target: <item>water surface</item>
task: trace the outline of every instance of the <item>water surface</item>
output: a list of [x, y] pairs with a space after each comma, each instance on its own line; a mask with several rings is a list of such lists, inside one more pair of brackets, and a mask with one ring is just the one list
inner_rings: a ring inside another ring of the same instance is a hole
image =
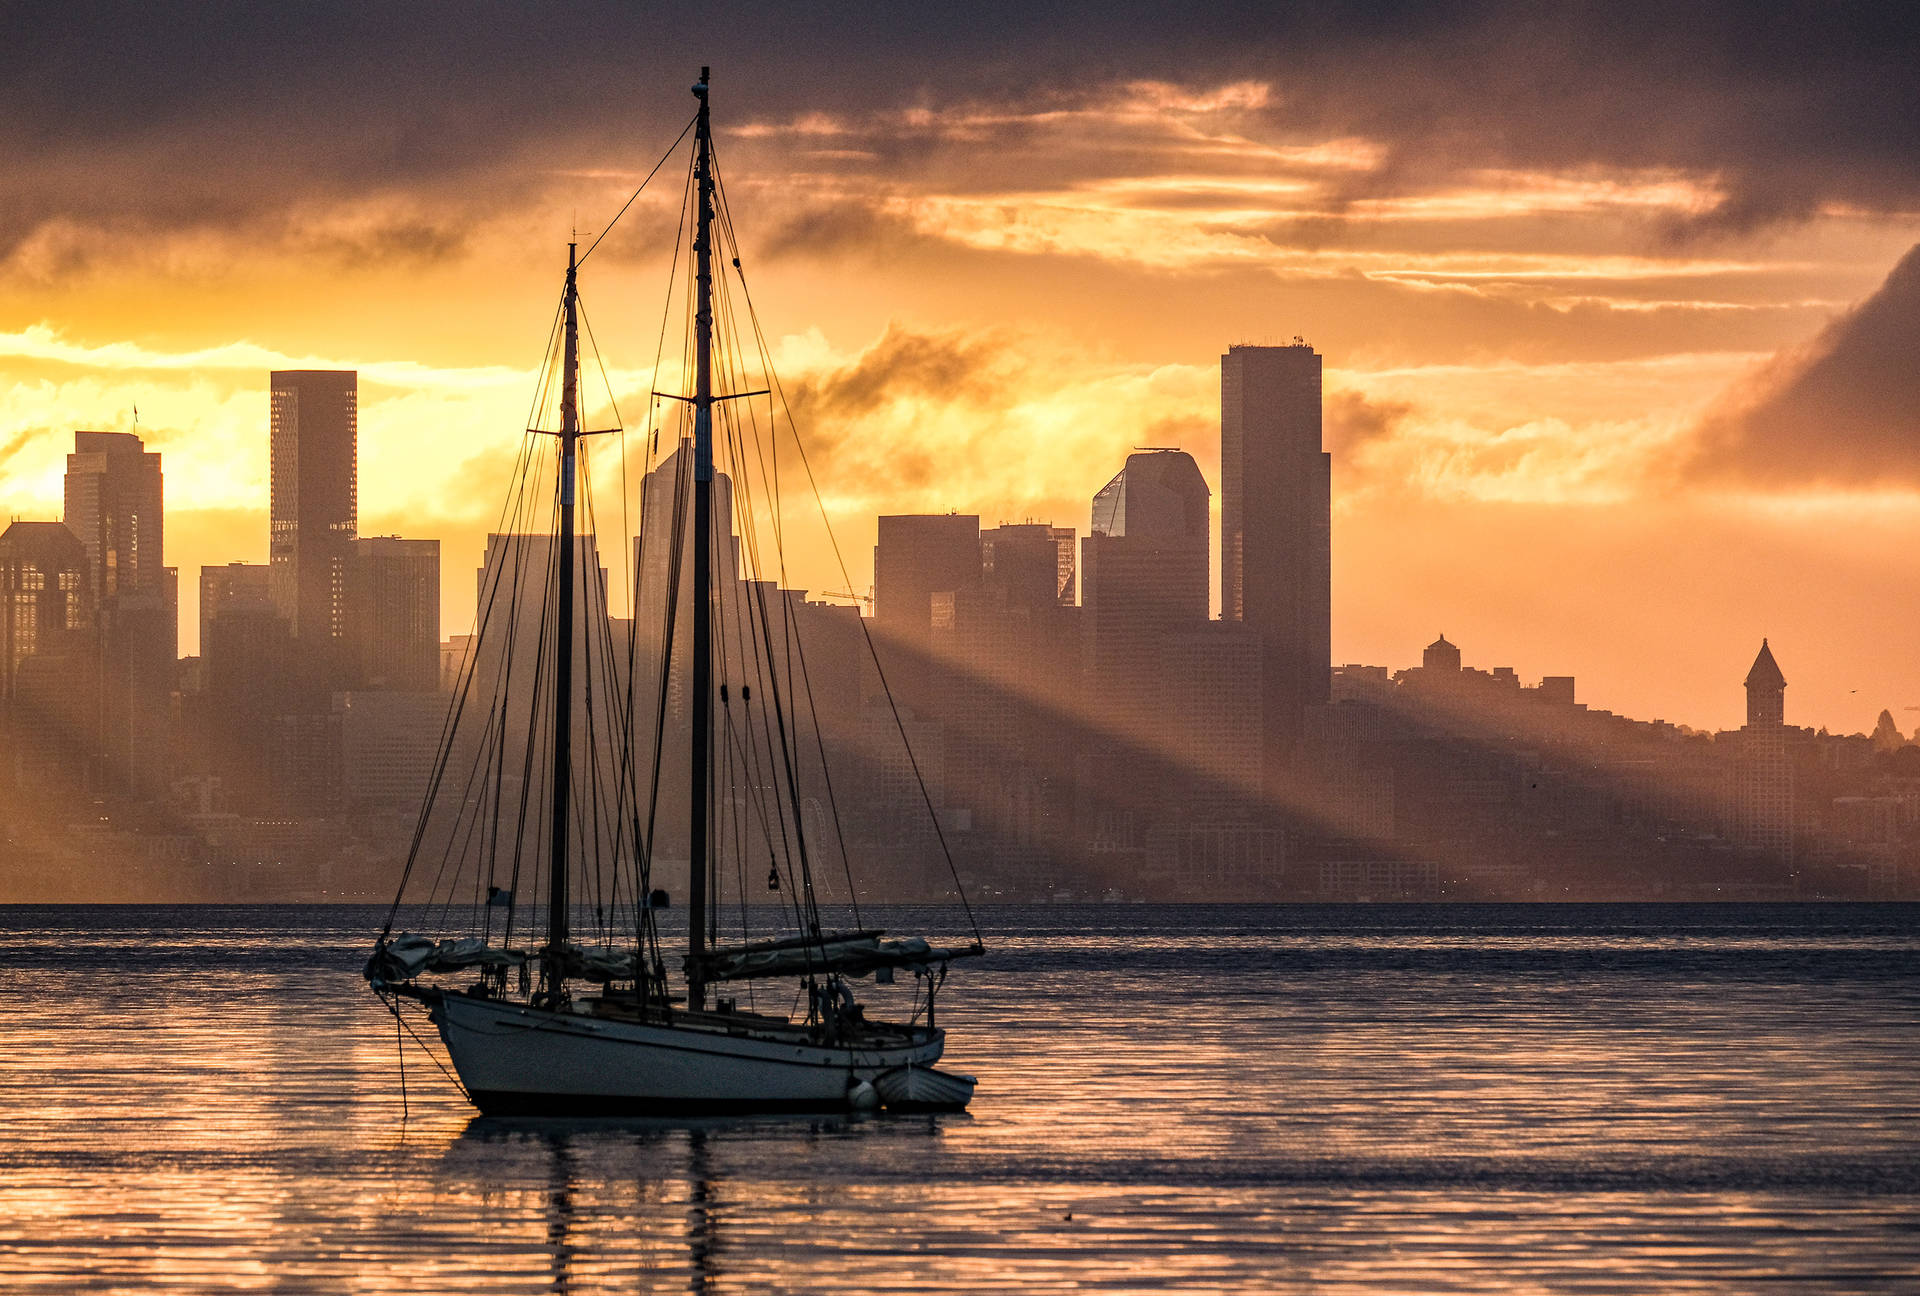
[[[406, 1044], [407, 1118], [402, 1119], [396, 1027], [357, 975], [378, 911], [316, 908], [0, 908], [0, 989], [8, 1006], [0, 1075], [0, 1275], [17, 1290], [578, 1292], [1403, 1291], [1466, 1292], [1911, 1291], [1920, 1261], [1920, 906], [1057, 907], [983, 910], [991, 958], [957, 967], [941, 1004], [951, 1067], [981, 1077], [973, 1112], [963, 1116], [582, 1123], [478, 1120], [417, 1045]], [[890, 910], [883, 924], [913, 930], [929, 915]]]

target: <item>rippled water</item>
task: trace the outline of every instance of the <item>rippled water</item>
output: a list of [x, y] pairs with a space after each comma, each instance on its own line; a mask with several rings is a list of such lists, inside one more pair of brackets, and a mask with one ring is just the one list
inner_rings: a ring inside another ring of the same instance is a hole
[[[65, 1292], [132, 1289], [417, 1292], [1188, 1290], [1305, 1291], [1913, 1291], [1920, 1279], [1920, 907], [1433, 907], [1008, 909], [983, 914], [992, 957], [957, 969], [941, 1004], [951, 1066], [982, 1080], [970, 1115], [603, 1124], [481, 1121], [409, 1043], [409, 1119], [402, 1122], [394, 1025], [357, 976], [376, 914], [320, 909], [0, 909], [0, 1274], [11, 1288]], [[921, 915], [894, 911], [881, 921], [913, 929]]]

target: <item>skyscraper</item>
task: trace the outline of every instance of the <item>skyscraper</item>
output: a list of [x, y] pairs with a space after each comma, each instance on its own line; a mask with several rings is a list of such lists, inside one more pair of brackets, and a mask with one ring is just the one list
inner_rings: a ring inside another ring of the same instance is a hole
[[438, 540], [368, 537], [355, 539], [348, 594], [353, 682], [362, 688], [432, 693], [438, 687], [440, 636], [440, 573]]
[[16, 674], [22, 662], [33, 655], [66, 650], [66, 635], [92, 628], [94, 607], [85, 548], [70, 529], [58, 522], [14, 521], [0, 536], [0, 703], [12, 699]]
[[1259, 633], [1266, 647], [1266, 693], [1269, 771], [1297, 737], [1304, 708], [1328, 699], [1331, 653], [1330, 456], [1322, 448], [1322, 356], [1298, 340], [1291, 346], [1231, 346], [1221, 360], [1221, 619], [1243, 622]]
[[1083, 542], [1083, 619], [1088, 688], [1100, 718], [1128, 733], [1149, 737], [1158, 720], [1163, 636], [1205, 624], [1208, 611], [1208, 552], [1209, 490], [1192, 456], [1177, 450], [1155, 450], [1130, 454], [1123, 469], [1093, 498], [1091, 534]]
[[66, 525], [78, 536], [86, 552], [93, 593], [96, 604], [128, 592], [164, 590], [163, 478], [160, 453], [145, 451], [141, 438], [130, 433], [75, 431], [75, 451], [68, 456], [64, 488]]
[[875, 561], [874, 617], [876, 626], [895, 638], [924, 645], [932, 625], [932, 595], [975, 587], [981, 579], [981, 532], [978, 515], [943, 514], [879, 516]]
[[225, 609], [238, 608], [274, 610], [271, 594], [270, 565], [235, 562], [219, 566], [201, 567], [199, 604], [200, 652], [204, 663], [210, 650], [213, 624]]
[[1734, 838], [1739, 845], [1765, 852], [1786, 862], [1793, 859], [1794, 773], [1787, 750], [1783, 703], [1786, 681], [1765, 639], [1744, 682], [1747, 694], [1747, 722], [1738, 735], [1740, 744], [1735, 766]]
[[936, 669], [929, 657], [932, 648], [933, 598], [935, 594], [969, 592], [979, 588], [982, 574], [981, 535], [978, 515], [943, 514], [879, 516], [875, 554], [874, 625], [887, 679], [894, 695], [912, 709], [926, 710], [939, 689]]
[[1044, 591], [1045, 601], [1062, 606], [1072, 606], [1076, 599], [1075, 531], [1071, 528], [1031, 522], [996, 526], [979, 531], [983, 578], [990, 584], [999, 585], [1016, 603], [1032, 607]]
[[160, 454], [146, 451], [140, 438], [130, 433], [75, 431], [75, 451], [68, 456], [64, 490], [66, 523], [84, 546], [97, 615], [99, 690], [97, 718], [89, 746], [102, 789], [153, 792], [165, 777], [169, 744], [170, 700], [177, 649], [176, 575], [164, 566], [163, 479]]
[[348, 634], [347, 589], [357, 527], [357, 373], [353, 371], [275, 371], [271, 373], [270, 556], [274, 605], [290, 624], [306, 660], [323, 662], [329, 676], [340, 672], [343, 643]]
[[92, 594], [86, 550], [71, 530], [59, 522], [15, 521], [0, 536], [0, 736], [4, 736], [4, 782], [53, 787], [79, 782], [97, 731], [97, 668]]

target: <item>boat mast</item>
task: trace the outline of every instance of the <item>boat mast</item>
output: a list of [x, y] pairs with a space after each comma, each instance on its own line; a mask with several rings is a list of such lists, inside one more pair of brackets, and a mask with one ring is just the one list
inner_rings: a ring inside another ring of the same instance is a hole
[[569, 941], [569, 817], [571, 793], [572, 680], [575, 578], [574, 527], [577, 443], [581, 434], [578, 410], [577, 244], [570, 242], [564, 301], [564, 363], [561, 405], [559, 489], [558, 613], [556, 623], [556, 643], [550, 853], [547, 980], [549, 993], [558, 989], [561, 953]]
[[708, 90], [710, 69], [704, 67], [692, 92], [699, 101], [695, 131], [696, 231], [695, 316], [696, 384], [694, 400], [694, 523], [691, 768], [687, 990], [688, 1009], [704, 1008], [704, 978], [701, 961], [704, 956], [708, 881], [709, 740], [712, 721], [711, 634], [711, 503], [713, 478], [711, 357], [713, 337], [712, 266], [711, 252], [714, 191]]

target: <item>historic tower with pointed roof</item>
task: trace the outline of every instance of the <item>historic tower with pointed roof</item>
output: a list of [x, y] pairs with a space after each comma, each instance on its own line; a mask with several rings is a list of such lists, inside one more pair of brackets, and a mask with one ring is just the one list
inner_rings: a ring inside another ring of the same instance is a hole
[[1784, 692], [1787, 682], [1770, 650], [1765, 638], [1744, 683], [1747, 693], [1747, 725], [1751, 728], [1766, 726], [1781, 727], [1784, 723]]
[[1784, 723], [1784, 691], [1787, 683], [1765, 639], [1745, 680], [1747, 695], [1747, 723], [1738, 735], [1740, 744], [1735, 764], [1734, 838], [1738, 844], [1790, 862], [1793, 855], [1794, 784], [1792, 765], [1787, 750], [1787, 732]]

